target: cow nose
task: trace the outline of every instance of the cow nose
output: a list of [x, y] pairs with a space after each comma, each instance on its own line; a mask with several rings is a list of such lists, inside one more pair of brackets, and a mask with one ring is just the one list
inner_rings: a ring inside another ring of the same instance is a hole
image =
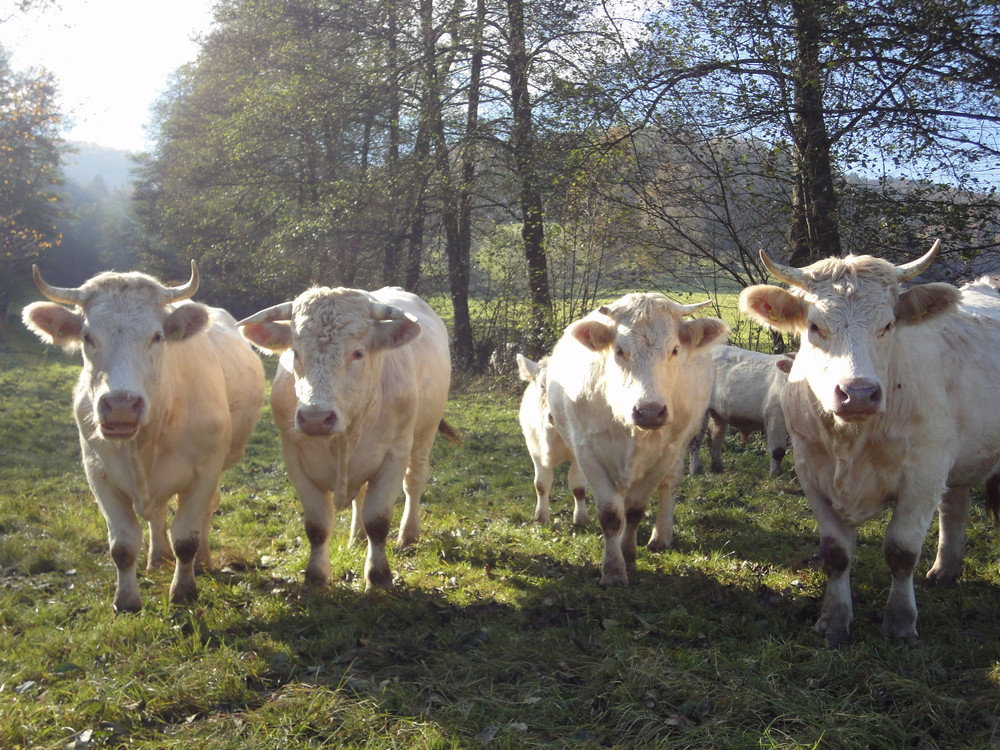
[[632, 412], [632, 419], [634, 424], [639, 427], [645, 429], [656, 429], [661, 427], [666, 423], [667, 417], [667, 408], [665, 404], [657, 404], [641, 403], [634, 406]]
[[312, 436], [328, 436], [332, 434], [337, 424], [337, 417], [334, 411], [321, 409], [303, 409], [298, 409], [296, 417], [298, 427], [304, 434]]
[[143, 397], [124, 391], [112, 391], [101, 396], [97, 403], [97, 413], [102, 433], [109, 438], [127, 438], [132, 436], [137, 430], [145, 411], [145, 401]]
[[865, 415], [875, 413], [881, 404], [882, 396], [882, 390], [880, 384], [874, 381], [863, 379], [859, 379], [836, 385], [835, 391], [835, 413], [839, 416]]

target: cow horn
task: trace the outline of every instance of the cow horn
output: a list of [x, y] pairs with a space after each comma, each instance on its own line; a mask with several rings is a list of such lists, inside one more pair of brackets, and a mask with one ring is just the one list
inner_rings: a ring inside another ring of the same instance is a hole
[[804, 288], [806, 281], [805, 276], [800, 269], [778, 263], [769, 258], [762, 247], [759, 251], [761, 260], [771, 275], [780, 281], [790, 285]]
[[163, 287], [164, 291], [164, 302], [168, 303], [181, 301], [193, 297], [197, 290], [200, 282], [200, 279], [195, 260], [191, 259], [191, 275], [189, 281], [185, 284], [174, 287]]
[[257, 323], [277, 321], [286, 321], [292, 319], [292, 302], [285, 302], [267, 308], [237, 322], [236, 325], [240, 326]]
[[372, 318], [376, 320], [387, 321], [408, 319], [408, 315], [398, 307], [382, 303], [373, 303]]
[[712, 304], [712, 299], [701, 302], [688, 304], [679, 306], [683, 316], [690, 315]]
[[34, 281], [39, 290], [45, 297], [54, 302], [71, 305], [80, 305], [83, 297], [83, 293], [80, 288], [63, 288], [50, 285], [44, 281], [37, 265], [32, 264], [32, 272]]
[[940, 238], [935, 240], [929, 251], [919, 258], [908, 263], [896, 266], [895, 271], [899, 282], [903, 282], [911, 280], [923, 272], [928, 267], [940, 248], [941, 242]]

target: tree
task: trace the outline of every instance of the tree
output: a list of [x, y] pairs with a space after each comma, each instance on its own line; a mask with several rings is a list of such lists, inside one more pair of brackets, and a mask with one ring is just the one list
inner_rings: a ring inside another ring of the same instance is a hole
[[[841, 254], [845, 196], [896, 182], [893, 175], [937, 184], [939, 200], [933, 208], [920, 190], [926, 230], [918, 237], [912, 233], [867, 235], [868, 244], [849, 248], [854, 252], [912, 251], [927, 243], [927, 235], [940, 232], [938, 217], [965, 215], [964, 227], [981, 226], [983, 194], [995, 208], [995, 186], [982, 179], [982, 167], [995, 157], [999, 121], [996, 96], [999, 9], [967, 0], [920, 4], [875, 0], [845, 5], [828, 0], [793, 0], [775, 5], [741, 0], [723, 5], [700, 2], [663, 8], [633, 69], [641, 72], [622, 95], [628, 113], [639, 113], [645, 123], [660, 115], [669, 120], [671, 106], [688, 113], [707, 138], [746, 138], [780, 152], [787, 171], [774, 175], [777, 191], [788, 190], [790, 215], [788, 235], [792, 262], [800, 265], [824, 256]], [[852, 201], [852, 216], [858, 204], [889, 212], [901, 192], [886, 191], [882, 201]], [[953, 232], [953, 246], [968, 240], [971, 235]], [[876, 179], [847, 181], [852, 172]]]
[[31, 263], [45, 250], [58, 244], [61, 239], [56, 227], [59, 199], [55, 188], [61, 183], [60, 158], [63, 146], [59, 133], [61, 117], [55, 102], [56, 86], [51, 75], [40, 71], [18, 72], [11, 68], [8, 53], [0, 47], [0, 310], [7, 311], [15, 280], [28, 278]]

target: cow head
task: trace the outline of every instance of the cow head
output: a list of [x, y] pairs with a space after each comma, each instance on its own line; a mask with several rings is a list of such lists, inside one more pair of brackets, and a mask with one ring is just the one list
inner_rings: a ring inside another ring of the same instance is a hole
[[352, 419], [368, 404], [379, 386], [381, 375], [381, 352], [407, 344], [421, 334], [421, 326], [415, 317], [392, 306], [376, 302], [364, 291], [341, 288], [315, 288], [306, 291], [295, 300], [261, 311], [237, 324], [246, 339], [263, 350], [275, 353], [286, 352], [281, 362], [294, 378], [297, 404], [294, 426], [304, 434], [317, 437], [329, 437], [345, 433]]
[[633, 293], [625, 296], [570, 326], [566, 332], [589, 349], [603, 356], [604, 387], [615, 418], [624, 425], [645, 430], [659, 429], [669, 422], [683, 406], [675, 401], [675, 384], [682, 370], [694, 356], [723, 341], [730, 327], [718, 318], [683, 319], [708, 305], [710, 301], [683, 306], [655, 293]]
[[806, 380], [820, 405], [839, 423], [857, 421], [885, 410], [887, 381], [898, 326], [919, 325], [955, 308], [960, 295], [956, 288], [948, 284], [934, 283], [921, 285], [902, 291], [901, 284], [923, 272], [939, 250], [939, 241], [920, 259], [900, 266], [869, 256], [849, 256], [844, 259], [828, 258], [801, 269], [778, 265], [761, 250], [761, 259], [774, 277], [791, 285], [791, 291], [768, 285], [749, 286], [740, 294], [740, 309], [755, 320], [776, 330], [801, 336], [801, 345], [791, 370], [790, 381]]
[[[93, 421], [104, 438], [122, 440], [131, 439], [149, 419], [151, 398], [157, 391], [163, 347], [188, 338], [205, 328], [209, 316], [206, 308], [194, 303], [179, 305], [172, 304], [190, 298], [197, 291], [199, 280], [196, 264], [192, 260], [190, 281], [178, 287], [166, 287], [151, 277], [140, 273], [101, 273], [77, 288], [56, 288], [44, 282], [37, 266], [33, 267], [34, 280], [41, 293], [52, 301], [31, 303], [22, 313], [23, 323], [45, 342], [68, 350], [83, 349], [84, 375], [80, 387], [86, 387], [93, 407]], [[71, 311], [62, 305], [73, 305], [76, 309]]]

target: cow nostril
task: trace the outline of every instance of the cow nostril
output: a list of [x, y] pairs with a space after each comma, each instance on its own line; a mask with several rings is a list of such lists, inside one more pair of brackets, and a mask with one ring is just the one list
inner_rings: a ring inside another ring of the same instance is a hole
[[667, 417], [667, 409], [666, 405], [651, 404], [637, 404], [632, 411], [632, 420], [637, 426], [645, 428], [655, 428], [660, 427], [665, 424]]
[[835, 386], [834, 395], [836, 405], [839, 410], [862, 413], [874, 411], [879, 406], [882, 400], [882, 390], [879, 383], [867, 380], [860, 380], [842, 384]]
[[335, 412], [331, 410], [323, 410], [299, 409], [296, 415], [296, 420], [298, 428], [304, 433], [308, 435], [320, 436], [329, 435], [333, 432], [337, 424], [337, 417]]

